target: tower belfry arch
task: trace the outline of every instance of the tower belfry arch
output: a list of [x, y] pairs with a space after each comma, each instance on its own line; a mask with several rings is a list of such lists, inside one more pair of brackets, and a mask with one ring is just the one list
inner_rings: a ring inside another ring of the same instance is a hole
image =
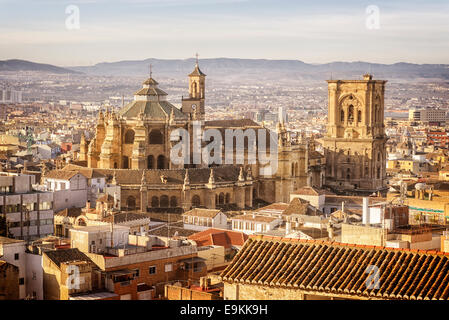
[[[386, 189], [386, 144], [387, 138], [385, 133], [384, 118], [384, 94], [386, 81], [373, 79], [372, 75], [366, 74], [362, 80], [328, 80], [328, 119], [326, 135], [323, 140], [326, 160], [326, 185], [336, 191], [343, 191], [358, 194], [369, 194]], [[343, 171], [347, 174], [337, 174]], [[340, 157], [343, 153], [346, 157]]]

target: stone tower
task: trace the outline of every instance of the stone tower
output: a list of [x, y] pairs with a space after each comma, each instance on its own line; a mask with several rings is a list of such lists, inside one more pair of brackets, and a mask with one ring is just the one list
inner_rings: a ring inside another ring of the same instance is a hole
[[189, 98], [182, 98], [182, 112], [186, 113], [191, 115], [192, 119], [200, 120], [204, 120], [205, 110], [205, 79], [206, 75], [200, 70], [197, 57], [195, 68], [193, 72], [189, 76]]
[[328, 114], [327, 133], [323, 140], [326, 162], [325, 185], [337, 191], [350, 192], [356, 194], [366, 194], [376, 192], [386, 188], [386, 144], [387, 138], [385, 134], [384, 117], [384, 94], [386, 81], [373, 79], [371, 74], [365, 74], [362, 80], [328, 80]]

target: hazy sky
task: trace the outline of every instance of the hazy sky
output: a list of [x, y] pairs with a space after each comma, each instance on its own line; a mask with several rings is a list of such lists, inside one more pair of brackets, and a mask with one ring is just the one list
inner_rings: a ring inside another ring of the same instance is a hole
[[[198, 51], [201, 58], [227, 57], [242, 58], [297, 59], [310, 63], [319, 63], [335, 61], [366, 61], [384, 63], [392, 63], [401, 61], [417, 63], [449, 63], [449, 0], [369, 0], [315, 1], [283, 0], [51, 0], [0, 0], [0, 60], [16, 58], [64, 66], [83, 65], [105, 62], [151, 58], [190, 58]], [[80, 28], [71, 30], [66, 27], [66, 21], [70, 15], [65, 12], [68, 5], [75, 5], [79, 8]], [[366, 11], [369, 5], [378, 6], [380, 29], [368, 29], [365, 22], [371, 17]]]

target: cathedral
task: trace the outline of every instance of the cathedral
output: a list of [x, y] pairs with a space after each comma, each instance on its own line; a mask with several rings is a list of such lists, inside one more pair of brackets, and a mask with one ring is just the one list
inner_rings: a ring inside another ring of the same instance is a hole
[[[244, 153], [244, 164], [192, 164], [176, 165], [170, 158], [170, 151], [176, 142], [169, 138], [175, 129], [184, 129], [192, 135], [193, 122], [200, 123], [203, 130], [213, 129], [223, 132], [227, 129], [240, 130], [269, 130], [249, 119], [205, 121], [205, 111], [206, 75], [201, 71], [197, 60], [194, 70], [189, 75], [189, 95], [182, 98], [182, 107], [179, 109], [167, 101], [167, 93], [158, 87], [158, 83], [152, 76], [143, 82], [142, 88], [134, 93], [134, 100], [121, 108], [118, 112], [99, 112], [94, 138], [89, 142], [82, 136], [80, 145], [79, 162], [83, 163], [108, 177], [110, 182], [120, 186], [120, 205], [122, 209], [163, 212], [188, 210], [194, 207], [217, 208], [227, 206], [240, 209], [253, 207], [256, 199], [269, 203], [278, 202], [289, 202], [289, 194], [300, 187], [309, 184], [319, 184], [323, 181], [324, 167], [321, 162], [315, 164], [317, 156], [322, 156], [314, 150], [314, 144], [301, 139], [292, 139], [283, 122], [277, 123], [276, 160], [277, 169], [271, 175], [259, 175], [262, 166], [258, 158], [255, 163], [248, 161], [248, 143], [245, 139], [244, 150], [233, 148], [235, 158], [237, 152]], [[71, 163], [65, 170], [76, 170], [77, 166]], [[256, 139], [256, 149], [260, 145]]]
[[[206, 75], [201, 71], [197, 60], [194, 70], [189, 75], [188, 97], [182, 98], [182, 107], [179, 109], [167, 101], [167, 93], [158, 87], [158, 82], [151, 76], [143, 82], [142, 88], [134, 93], [134, 100], [116, 112], [99, 112], [94, 138], [89, 142], [82, 135], [78, 163], [70, 164], [64, 170], [77, 170], [83, 164], [107, 177], [110, 184], [120, 186], [120, 208], [127, 210], [139, 210], [143, 212], [182, 212], [196, 207], [242, 209], [254, 207], [257, 200], [265, 203], [290, 202], [290, 193], [305, 185], [326, 189], [341, 194], [369, 194], [386, 190], [386, 140], [384, 121], [384, 92], [386, 81], [373, 80], [371, 75], [365, 75], [363, 80], [328, 80], [329, 98], [327, 132], [321, 140], [324, 154], [317, 152], [315, 139], [306, 139], [302, 135], [293, 139], [282, 120], [277, 123], [276, 160], [276, 170], [270, 174], [261, 175], [260, 170], [263, 166], [259, 158], [255, 161], [249, 161], [249, 141], [245, 140], [243, 150], [233, 146], [234, 158], [239, 153], [244, 155], [242, 164], [195, 164], [190, 163], [176, 164], [170, 158], [170, 152], [176, 142], [171, 139], [171, 132], [182, 128], [192, 136], [193, 123], [199, 123], [203, 130], [213, 129], [221, 133], [228, 129], [239, 130], [269, 130], [249, 119], [205, 121]], [[261, 143], [258, 139], [254, 143], [257, 150]], [[266, 143], [274, 143], [269, 137]]]

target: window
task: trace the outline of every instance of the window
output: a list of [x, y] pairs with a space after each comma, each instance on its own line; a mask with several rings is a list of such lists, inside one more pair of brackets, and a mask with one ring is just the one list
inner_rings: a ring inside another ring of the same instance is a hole
[[165, 272], [169, 272], [173, 271], [173, 267], [172, 263], [168, 263], [170, 264], [165, 264]]
[[41, 202], [39, 205], [39, 210], [48, 210], [52, 209], [52, 202]]
[[19, 278], [19, 285], [24, 285], [24, 278]]
[[354, 118], [354, 106], [352, 105], [350, 105], [348, 111], [348, 122], [351, 123], [353, 122]]
[[19, 253], [15, 253], [14, 256], [14, 260], [19, 260]]
[[133, 130], [128, 130], [125, 135], [125, 144], [133, 144], [134, 142], [134, 138], [135, 134]]
[[136, 278], [140, 276], [140, 269], [135, 269], [134, 271], [134, 275]]
[[37, 279], [36, 272], [33, 271], [32, 274], [32, 280], [36, 280]]
[[149, 274], [151, 275], [152, 274], [156, 274], [156, 266], [150, 266], [149, 269]]

